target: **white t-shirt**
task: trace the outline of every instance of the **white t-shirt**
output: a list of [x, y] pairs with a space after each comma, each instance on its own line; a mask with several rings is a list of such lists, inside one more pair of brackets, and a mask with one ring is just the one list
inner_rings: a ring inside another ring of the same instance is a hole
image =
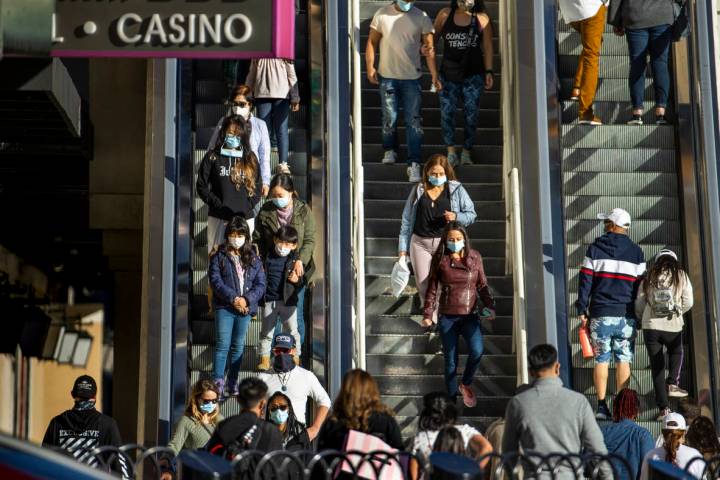
[[[682, 444], [677, 451], [676, 460], [676, 466], [683, 470], [691, 460], [698, 457], [703, 458], [698, 450]], [[666, 455], [666, 450], [662, 447], [651, 450], [645, 457], [642, 464], [640, 480], [649, 480], [649, 461], [656, 460], [665, 461]], [[694, 461], [690, 467], [689, 473], [696, 478], [702, 478], [705, 465], [705, 461]]]
[[578, 21], [584, 20], [595, 16], [598, 12], [601, 5], [606, 5], [609, 0], [559, 0], [560, 9], [563, 19], [567, 24]]
[[381, 76], [392, 79], [411, 80], [418, 79], [422, 74], [421, 57], [422, 35], [434, 33], [434, 28], [429, 16], [423, 11], [414, 6], [406, 13], [398, 11], [394, 3], [378, 9], [373, 18], [370, 27], [382, 35], [380, 42], [380, 57], [378, 71]]
[[[290, 397], [294, 412], [299, 422], [306, 424], [306, 406], [308, 397], [312, 398], [317, 406], [331, 407], [332, 403], [330, 398], [315, 375], [311, 372], [301, 367], [297, 366], [292, 370], [285, 374], [269, 373], [261, 373], [258, 377], [267, 384], [269, 389], [268, 392], [269, 396], [279, 391]], [[281, 376], [285, 383], [287, 390], [283, 392], [283, 381], [281, 381]]]
[[[432, 453], [434, 444], [439, 431], [429, 431], [425, 430], [417, 433], [413, 440], [412, 453], [416, 455], [423, 455], [427, 457]], [[453, 425], [461, 434], [465, 444], [466, 449], [471, 439], [471, 438], [477, 435], [480, 435], [480, 432], [470, 425], [465, 424], [463, 425]]]

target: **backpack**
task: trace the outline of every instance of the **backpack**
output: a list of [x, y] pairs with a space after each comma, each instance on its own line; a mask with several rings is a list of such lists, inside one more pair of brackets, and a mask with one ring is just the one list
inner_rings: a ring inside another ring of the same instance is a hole
[[[676, 293], [681, 287], [681, 285], [672, 285], [667, 282], [659, 282], [658, 286], [652, 289], [648, 299], [648, 303], [652, 313], [653, 317], [671, 317], [680, 312], [680, 305], [676, 303]], [[680, 282], [684, 281], [681, 277]]]

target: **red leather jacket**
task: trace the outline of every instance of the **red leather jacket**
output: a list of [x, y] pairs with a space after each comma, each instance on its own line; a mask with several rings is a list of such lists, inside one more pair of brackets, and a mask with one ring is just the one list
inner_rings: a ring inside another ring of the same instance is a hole
[[[478, 300], [478, 294], [484, 306], [495, 310], [494, 301], [489, 291], [480, 253], [470, 248], [462, 260], [452, 260], [449, 254], [445, 255], [442, 259], [436, 274], [431, 276], [424, 304], [424, 317], [431, 319], [436, 301], [438, 305], [438, 313], [449, 315], [468, 315], [474, 311]], [[440, 288], [440, 293], [438, 299], [438, 288]]]

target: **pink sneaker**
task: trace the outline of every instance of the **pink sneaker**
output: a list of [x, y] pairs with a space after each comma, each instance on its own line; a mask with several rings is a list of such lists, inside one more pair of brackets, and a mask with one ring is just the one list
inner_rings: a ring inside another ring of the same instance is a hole
[[471, 385], [465, 385], [461, 383], [458, 388], [463, 398], [463, 402], [466, 407], [472, 408], [476, 406], [477, 400], [474, 392]]

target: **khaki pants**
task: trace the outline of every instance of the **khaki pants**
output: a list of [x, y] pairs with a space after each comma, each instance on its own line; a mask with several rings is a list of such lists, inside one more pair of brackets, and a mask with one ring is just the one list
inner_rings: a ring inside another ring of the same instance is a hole
[[592, 17], [577, 22], [573, 22], [569, 25], [580, 34], [583, 47], [579, 60], [573, 87], [580, 90], [579, 103], [579, 117], [591, 119], [593, 115], [592, 106], [597, 87], [599, 70], [599, 65], [602, 36], [605, 26], [607, 6], [601, 5], [597, 13]]

